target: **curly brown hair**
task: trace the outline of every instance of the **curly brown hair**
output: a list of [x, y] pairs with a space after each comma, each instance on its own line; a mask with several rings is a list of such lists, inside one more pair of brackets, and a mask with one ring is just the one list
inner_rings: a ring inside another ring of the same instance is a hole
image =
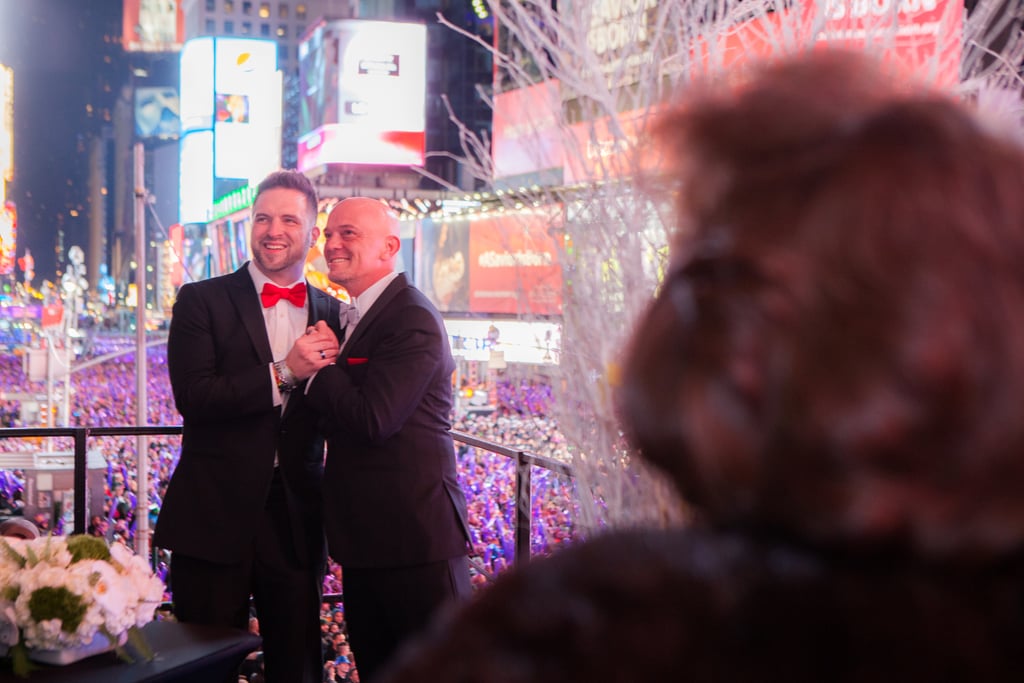
[[868, 549], [893, 548], [924, 557], [988, 558], [1019, 546], [1024, 538], [1024, 217], [1024, 154], [1015, 143], [989, 132], [970, 110], [948, 96], [898, 85], [866, 57], [825, 49], [812, 55], [764, 67], [747, 86], [710, 89], [672, 109], [660, 122], [659, 137], [674, 154], [680, 217], [669, 274], [632, 340], [617, 402], [630, 436], [645, 457], [669, 473], [684, 497], [716, 524], [766, 530], [811, 543]]

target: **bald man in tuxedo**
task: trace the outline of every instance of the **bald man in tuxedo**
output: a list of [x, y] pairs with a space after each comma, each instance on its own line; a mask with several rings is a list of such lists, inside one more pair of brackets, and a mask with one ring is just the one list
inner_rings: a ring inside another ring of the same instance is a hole
[[387, 207], [373, 199], [359, 197], [342, 200], [330, 213], [323, 233], [330, 280], [347, 288], [357, 315], [345, 315], [342, 351], [337, 363], [320, 370], [309, 382], [305, 405], [320, 414], [329, 445], [324, 478], [325, 527], [330, 555], [343, 566], [345, 609], [351, 645], [362, 680], [371, 683], [407, 638], [422, 629], [442, 607], [470, 595], [466, 500], [457, 480], [454, 444], [449, 431], [454, 365], [444, 324], [436, 308], [395, 267], [400, 245], [398, 218]]

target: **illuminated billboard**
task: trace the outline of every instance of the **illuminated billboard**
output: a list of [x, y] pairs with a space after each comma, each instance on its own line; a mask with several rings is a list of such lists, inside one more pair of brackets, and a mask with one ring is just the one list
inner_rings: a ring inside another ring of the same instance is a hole
[[211, 275], [220, 275], [232, 272], [242, 266], [249, 257], [249, 240], [251, 232], [251, 209], [246, 209], [207, 224], [207, 239], [210, 250], [211, 262]]
[[492, 152], [495, 179], [516, 178], [522, 185], [543, 184], [559, 184], [562, 179], [560, 175], [564, 154], [559, 115], [561, 108], [560, 86], [558, 80], [550, 79], [541, 83], [496, 94], [494, 100], [492, 135]]
[[560, 324], [552, 322], [446, 317], [444, 321], [454, 356], [472, 361], [494, 362], [496, 353], [500, 353], [505, 363], [522, 363], [538, 365], [555, 365], [559, 363], [562, 340]]
[[161, 87], [140, 87], [135, 89], [134, 106], [135, 132], [137, 137], [144, 139], [154, 138], [159, 139], [176, 139], [180, 132], [180, 104], [176, 88], [169, 86]]
[[523, 212], [482, 218], [471, 222], [469, 248], [469, 312], [538, 315], [560, 315], [562, 302], [562, 279], [555, 240], [549, 235], [550, 216], [545, 213], [532, 214]]
[[835, 47], [877, 54], [909, 78], [923, 80], [939, 87], [951, 87], [959, 82], [962, 31], [964, 19], [964, 4], [955, 0], [927, 0], [920, 2], [898, 2], [894, 0], [876, 0], [870, 3], [844, 0], [828, 4], [806, 3], [740, 23], [717, 35], [711, 47], [705, 40], [698, 40], [689, 56], [694, 72], [734, 66], [748, 60], [773, 56], [784, 37], [813, 44], [817, 47]]
[[357, 20], [335, 20], [321, 23], [300, 46], [300, 76], [302, 95], [298, 149], [298, 168], [302, 171], [331, 164], [357, 164], [403, 166], [422, 166], [425, 153], [426, 27], [420, 24]]
[[13, 77], [13, 70], [0, 63], [0, 275], [9, 275], [14, 269], [16, 255], [17, 227], [17, 212], [13, 202], [7, 201], [6, 184], [13, 179], [14, 160], [13, 155], [13, 104], [14, 100]]
[[16, 262], [17, 220], [17, 211], [13, 202], [5, 201], [0, 207], [0, 275], [8, 275], [12, 273]]
[[174, 256], [170, 270], [170, 284], [175, 288], [180, 287], [184, 281], [184, 268], [183, 264], [184, 246], [184, 227], [180, 224], [176, 223], [168, 227], [168, 241], [171, 251]]
[[13, 178], [14, 158], [13, 154], [14, 108], [14, 87], [13, 70], [0, 63], [0, 204], [6, 199], [4, 181], [10, 182]]
[[181, 119], [179, 223], [202, 222], [208, 220], [215, 200], [229, 191], [250, 184], [255, 184], [281, 164], [282, 74], [277, 69], [277, 43], [269, 40], [203, 37], [188, 41], [181, 52]]
[[181, 48], [184, 37], [184, 15], [182, 7], [183, 0], [124, 0], [123, 9], [123, 44], [126, 51], [163, 52], [172, 52]]
[[562, 311], [562, 277], [556, 240], [550, 234], [551, 224], [559, 219], [560, 208], [556, 207], [549, 210], [442, 220], [424, 218], [419, 221], [416, 243], [416, 284], [444, 313], [539, 315], [560, 315]]

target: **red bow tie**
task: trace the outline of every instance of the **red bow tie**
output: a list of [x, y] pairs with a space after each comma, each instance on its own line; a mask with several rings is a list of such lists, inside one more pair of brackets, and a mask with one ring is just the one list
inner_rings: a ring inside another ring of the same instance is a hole
[[281, 287], [270, 283], [265, 283], [260, 295], [263, 307], [273, 307], [278, 301], [283, 299], [298, 307], [304, 306], [306, 297], [306, 287], [305, 283], [299, 283], [290, 288]]

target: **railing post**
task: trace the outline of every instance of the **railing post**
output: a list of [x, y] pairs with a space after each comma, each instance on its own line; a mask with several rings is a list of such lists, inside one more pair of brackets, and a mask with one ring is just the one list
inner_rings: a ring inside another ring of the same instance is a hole
[[525, 564], [530, 558], [531, 550], [531, 530], [532, 508], [531, 501], [532, 479], [532, 466], [526, 461], [524, 452], [520, 451], [516, 455], [516, 519], [515, 542], [515, 565]]
[[88, 427], [79, 427], [74, 430], [74, 521], [74, 534], [86, 534], [88, 513], [87, 458], [87, 449]]

